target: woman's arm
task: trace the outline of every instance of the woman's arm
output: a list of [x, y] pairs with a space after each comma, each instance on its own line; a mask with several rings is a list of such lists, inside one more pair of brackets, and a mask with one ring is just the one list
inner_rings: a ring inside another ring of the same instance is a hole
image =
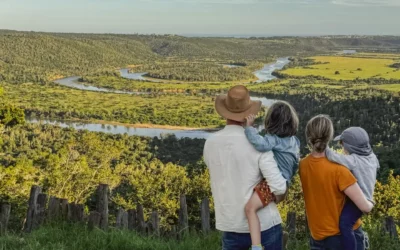
[[344, 190], [344, 192], [355, 204], [362, 212], [367, 213], [371, 212], [373, 205], [371, 202], [366, 199], [359, 186], [357, 183], [354, 183], [354, 184], [348, 187]]

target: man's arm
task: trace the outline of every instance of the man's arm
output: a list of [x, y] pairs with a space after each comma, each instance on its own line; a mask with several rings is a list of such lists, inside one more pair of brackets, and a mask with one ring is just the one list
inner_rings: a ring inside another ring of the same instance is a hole
[[287, 181], [282, 175], [273, 156], [273, 152], [268, 152], [261, 154], [259, 161], [259, 167], [272, 193], [273, 193], [277, 196], [283, 195], [286, 193], [287, 185]]
[[336, 152], [329, 148], [327, 148], [325, 154], [326, 152], [326, 156], [330, 161], [335, 162], [339, 164], [344, 166], [350, 170], [354, 169], [355, 165], [356, 167], [355, 157], [352, 155], [346, 155], [340, 154]]
[[263, 138], [254, 127], [247, 126], [245, 129], [245, 133], [247, 138], [249, 141], [257, 151], [262, 152], [266, 152], [270, 151], [275, 147], [276, 143], [276, 139], [270, 136], [266, 136]]

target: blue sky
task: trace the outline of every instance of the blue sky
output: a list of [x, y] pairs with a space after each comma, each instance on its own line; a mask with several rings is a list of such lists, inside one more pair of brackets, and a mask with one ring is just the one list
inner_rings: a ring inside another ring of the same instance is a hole
[[168, 33], [190, 35], [306, 35], [357, 34], [389, 34], [400, 35], [400, 0], [129, 0], [0, 0], [0, 29], [30, 30], [39, 31], [64, 32], [117, 33]]

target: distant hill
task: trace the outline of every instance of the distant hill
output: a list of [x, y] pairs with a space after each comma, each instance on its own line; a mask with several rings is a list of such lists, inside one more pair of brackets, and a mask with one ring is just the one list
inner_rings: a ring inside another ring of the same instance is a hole
[[381, 50], [400, 51], [400, 37], [384, 36], [368, 36], [300, 37], [238, 38], [215, 38], [185, 37], [173, 35], [135, 35], [101, 34], [50, 33], [34, 32], [22, 32], [6, 30], [0, 30], [0, 80], [5, 79], [12, 82], [38, 81], [42, 82], [58, 76], [81, 74], [107, 68], [123, 67], [130, 64], [149, 63], [166, 60], [243, 61], [255, 60], [260, 61], [269, 61], [273, 58], [281, 56], [312, 55], [330, 52], [348, 48], [364, 50]]

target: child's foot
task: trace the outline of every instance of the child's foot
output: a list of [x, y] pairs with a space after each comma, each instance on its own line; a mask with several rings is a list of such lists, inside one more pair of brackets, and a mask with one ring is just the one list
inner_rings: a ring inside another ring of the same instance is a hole
[[251, 250], [263, 250], [263, 248], [261, 244], [259, 245], [252, 245], [252, 246]]

